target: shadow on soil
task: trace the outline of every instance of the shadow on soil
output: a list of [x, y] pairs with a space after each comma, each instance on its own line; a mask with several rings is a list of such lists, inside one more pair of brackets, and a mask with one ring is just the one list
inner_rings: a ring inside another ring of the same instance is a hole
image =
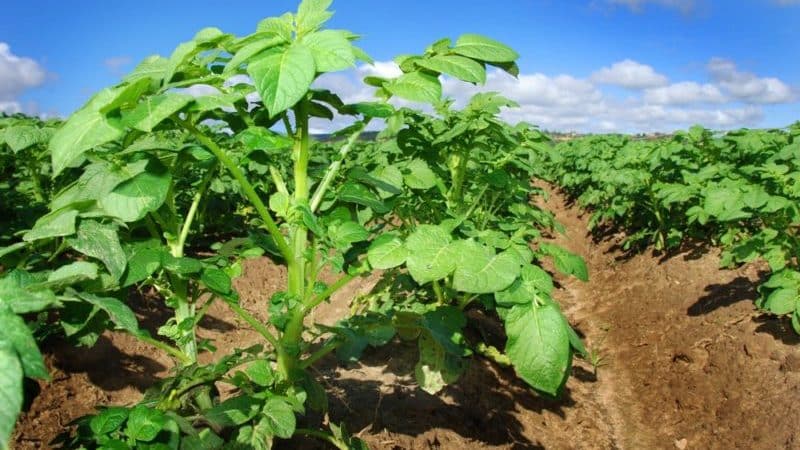
[[[710, 313], [720, 308], [726, 307], [742, 301], [754, 301], [758, 296], [756, 289], [757, 284], [745, 277], [739, 276], [727, 283], [721, 284], [711, 284], [705, 288], [706, 294], [697, 300], [687, 311], [690, 316], [697, 316]], [[760, 274], [761, 279], [764, 275]]]
[[153, 385], [159, 379], [154, 375], [166, 369], [162, 364], [150, 358], [140, 355], [130, 355], [122, 352], [105, 336], [101, 336], [92, 348], [76, 347], [62, 341], [54, 343], [52, 347], [46, 349], [52, 356], [54, 365], [67, 373], [86, 373], [92, 383], [107, 391], [117, 391], [130, 386], [142, 392]]
[[[449, 429], [463, 438], [489, 445], [508, 445], [517, 450], [543, 448], [540, 444], [530, 441], [514, 412], [523, 409], [541, 413], [545, 410], [564, 418], [564, 409], [573, 407], [575, 403], [568, 389], [558, 398], [548, 398], [536, 394], [509, 369], [500, 368], [482, 359], [471, 359], [462, 377], [437, 396], [428, 394], [417, 387], [412, 378], [418, 352], [415, 343], [395, 342], [384, 347], [368, 350], [359, 362], [366, 372], [382, 374], [375, 379], [364, 377], [349, 378], [346, 374], [331, 376], [329, 381], [335, 394], [331, 395], [331, 418], [347, 418], [347, 427], [355, 433], [366, 428], [373, 435], [385, 430], [394, 435], [420, 436], [431, 430]], [[584, 382], [593, 382], [597, 379], [591, 372], [577, 368], [572, 375]], [[323, 362], [322, 372], [333, 373], [336, 363], [332, 357]], [[387, 380], [379, 379], [388, 374]]]

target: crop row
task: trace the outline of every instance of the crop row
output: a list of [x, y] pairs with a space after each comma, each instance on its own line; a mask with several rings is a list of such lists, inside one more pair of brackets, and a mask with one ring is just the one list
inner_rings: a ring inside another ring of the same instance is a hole
[[759, 288], [760, 296], [756, 305], [770, 313], [789, 316], [794, 329], [800, 334], [800, 122], [782, 130], [742, 130], [717, 134], [698, 126], [664, 139], [642, 140], [617, 135], [586, 137], [560, 143], [552, 147], [540, 146], [537, 155], [536, 174], [561, 186], [582, 207], [591, 210], [590, 228], [599, 233], [609, 228], [623, 228], [628, 232], [623, 247], [631, 250], [649, 245], [660, 251], [678, 248], [688, 242], [722, 247], [721, 265], [728, 267], [760, 259], [768, 264], [772, 275]]
[[[539, 261], [550, 257], [558, 270], [586, 280], [584, 261], [558, 246], [537, 242], [543, 230], [558, 229], [552, 214], [532, 205], [530, 182], [539, 145], [548, 141], [537, 129], [524, 125], [512, 127], [497, 118], [502, 108], [516, 106], [498, 94], [478, 94], [460, 111], [442, 97], [440, 74], [471, 83], [483, 83], [489, 65], [516, 75], [516, 52], [501, 43], [472, 33], [436, 42], [419, 55], [397, 58], [402, 74], [394, 78], [369, 77], [363, 81], [376, 89], [375, 101], [347, 104], [335, 93], [313, 87], [318, 76], [370, 61], [349, 31], [325, 29], [331, 0], [304, 0], [296, 12], [262, 20], [251, 35], [239, 37], [209, 27], [176, 48], [170, 57], [150, 56], [118, 84], [101, 91], [63, 123], [12, 116], [0, 118], [0, 154], [3, 233], [0, 244], [0, 448], [7, 442], [24, 399], [23, 378], [49, 378], [38, 345], [43, 336], [57, 334], [77, 345], [91, 346], [105, 330], [127, 333], [173, 358], [172, 374], [147, 392], [138, 405], [109, 407], [76, 421], [56, 442], [66, 448], [269, 449], [274, 441], [298, 434], [322, 439], [340, 449], [362, 449], [366, 445], [335, 422], [322, 425], [304, 417], [307, 410], [327, 412], [327, 396], [311, 367], [332, 352], [344, 363], [356, 361], [368, 347], [389, 344], [396, 338], [418, 341], [417, 383], [433, 394], [458, 378], [469, 356], [478, 354], [510, 367], [534, 389], [555, 396], [567, 380], [574, 351], [586, 352], [552, 297], [553, 281]], [[269, 298], [267, 323], [241, 306], [232, 280], [242, 274], [242, 260], [265, 255], [288, 268], [288, 284]], [[227, 354], [214, 353], [213, 362], [201, 365], [197, 355], [215, 350], [214, 343], [197, 337], [196, 327], [214, 302], [223, 305], [264, 338], [262, 344]], [[331, 326], [308, 324], [307, 316], [347, 284], [378, 271], [382, 280], [371, 293], [352, 300], [352, 315]], [[160, 299], [170, 318], [153, 330], [143, 329], [133, 307], [139, 293]], [[468, 308], [485, 310], [504, 324], [505, 336], [498, 338], [469, 332]], [[333, 141], [318, 144], [310, 135], [309, 118], [349, 117], [351, 125], [335, 133]], [[370, 122], [386, 122], [374, 143], [359, 140]], [[428, 105], [435, 113], [392, 106], [393, 97]], [[193, 98], [183, 90], [198, 83], [213, 88], [213, 94]], [[328, 284], [319, 279], [324, 270], [338, 277]]]

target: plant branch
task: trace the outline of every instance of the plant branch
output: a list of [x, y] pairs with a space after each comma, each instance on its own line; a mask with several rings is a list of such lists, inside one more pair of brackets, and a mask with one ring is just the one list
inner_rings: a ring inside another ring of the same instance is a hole
[[314, 212], [318, 209], [329, 186], [338, 173], [343, 162], [359, 137], [370, 121], [370, 118], [366, 118], [362, 123], [350, 136], [339, 152], [339, 159], [331, 164], [325, 174], [322, 180], [316, 189], [312, 197], [310, 205], [311, 211]]
[[268, 210], [251, 183], [247, 179], [242, 171], [218, 145], [214, 141], [204, 134], [188, 121], [180, 121], [181, 125], [193, 134], [196, 138], [214, 154], [220, 162], [234, 177], [240, 185], [244, 193], [248, 199], [254, 206], [276, 244], [283, 257], [288, 261], [293, 259], [294, 255], [279, 228], [271, 216]]

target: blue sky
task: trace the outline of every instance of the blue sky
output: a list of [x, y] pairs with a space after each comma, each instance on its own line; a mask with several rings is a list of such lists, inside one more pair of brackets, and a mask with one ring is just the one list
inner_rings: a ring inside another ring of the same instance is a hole
[[[800, 118], [800, 0], [583, 0], [421, 1], [383, 2], [352, 0], [334, 0], [336, 14], [328, 26], [348, 29], [364, 36], [360, 44], [379, 64], [320, 80], [354, 99], [369, 95], [369, 91], [359, 84], [359, 76], [369, 73], [392, 73], [390, 60], [398, 54], [419, 52], [438, 38], [472, 32], [485, 34], [514, 47], [520, 54], [521, 77], [517, 80], [493, 73], [485, 89], [498, 90], [519, 101], [521, 108], [505, 113], [509, 121], [525, 120], [550, 129], [588, 131], [667, 131], [697, 123], [716, 128], [784, 126]], [[149, 54], [168, 55], [177, 44], [191, 38], [197, 30], [210, 25], [238, 35], [250, 33], [261, 18], [296, 9], [296, 2], [280, 0], [241, 1], [140, 1], [135, 2], [26, 0], [5, 5], [0, 20], [0, 110], [66, 116], [80, 106], [93, 92], [112, 84]], [[465, 98], [476, 89], [448, 80], [444, 92], [458, 99]]]

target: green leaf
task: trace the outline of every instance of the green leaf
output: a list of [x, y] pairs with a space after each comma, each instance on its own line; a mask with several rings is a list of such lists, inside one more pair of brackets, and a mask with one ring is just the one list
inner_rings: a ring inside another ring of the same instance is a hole
[[467, 322], [465, 316], [461, 310], [452, 306], [443, 306], [427, 312], [422, 315], [419, 326], [429, 333], [433, 339], [441, 345], [445, 351], [451, 354], [459, 356], [466, 356], [468, 352], [463, 344], [464, 339], [462, 331]]
[[556, 395], [568, 377], [571, 359], [569, 332], [569, 325], [559, 310], [553, 304], [541, 305], [515, 305], [505, 316], [505, 328], [508, 336], [506, 352], [519, 376], [530, 385], [536, 389], [552, 395]]
[[421, 389], [430, 394], [435, 394], [440, 391], [447, 385], [457, 381], [464, 368], [463, 360], [460, 356], [451, 354], [428, 333], [421, 334], [418, 342], [419, 348], [419, 360], [415, 367], [415, 378]]
[[291, 406], [285, 399], [274, 397], [268, 400], [264, 406], [262, 413], [264, 423], [266, 428], [271, 434], [280, 438], [287, 439], [291, 438], [296, 428], [296, 419], [295, 414]]
[[66, 240], [72, 248], [88, 256], [98, 259], [103, 262], [112, 276], [116, 279], [121, 279], [127, 264], [127, 259], [125, 253], [120, 244], [116, 226], [104, 224], [91, 220], [82, 220], [78, 228], [76, 236]]
[[430, 168], [426, 162], [420, 159], [413, 159], [405, 165], [404, 181], [406, 185], [412, 189], [416, 189], [425, 190], [430, 189], [436, 185], [437, 178], [434, 172]]
[[9, 448], [7, 445], [11, 437], [19, 413], [22, 407], [23, 401], [23, 371], [18, 357], [16, 352], [9, 341], [0, 336], [0, 448], [5, 449]]
[[379, 197], [362, 184], [354, 183], [346, 183], [341, 189], [338, 194], [338, 198], [344, 202], [353, 203], [368, 207], [378, 213], [383, 213], [388, 212], [388, 207], [381, 201]]
[[180, 450], [217, 450], [223, 448], [225, 441], [211, 430], [208, 428], [204, 428], [195, 435], [190, 435], [184, 438], [181, 442]]
[[258, 414], [261, 403], [258, 399], [245, 395], [235, 397], [231, 398], [208, 410], [204, 414], [205, 419], [210, 423], [216, 426], [223, 427], [229, 427], [241, 425], [247, 422]]
[[419, 226], [407, 239], [405, 244], [408, 251], [406, 265], [412, 277], [417, 283], [421, 284], [445, 278], [455, 270], [458, 256], [453, 245], [451, 245], [451, 236], [443, 227], [425, 224]]
[[88, 150], [115, 140], [123, 136], [125, 130], [120, 125], [108, 119], [98, 111], [100, 106], [115, 97], [117, 91], [106, 89], [97, 94], [86, 106], [72, 115], [54, 135], [50, 141], [50, 149], [53, 167], [53, 176], [60, 174], [68, 165]]
[[550, 244], [541, 244], [540, 249], [543, 253], [552, 256], [556, 269], [567, 275], [572, 275], [582, 281], [588, 281], [589, 277], [587, 268], [583, 258], [564, 249], [558, 246]]
[[[248, 44], [243, 47], [236, 52], [233, 57], [228, 63], [223, 71], [223, 75], [227, 75], [239, 69], [240, 66], [261, 52], [268, 49], [289, 41], [283, 36], [270, 33], [265, 33], [266, 35], [262, 38]], [[289, 34], [292, 33], [290, 29]]]
[[208, 288], [215, 292], [225, 295], [230, 294], [232, 290], [232, 282], [230, 276], [223, 270], [215, 268], [206, 268], [201, 275], [201, 282]]
[[50, 273], [45, 284], [48, 287], [61, 288], [84, 281], [97, 279], [98, 275], [98, 266], [94, 263], [83, 261], [76, 261], [61, 267]]
[[127, 436], [135, 440], [143, 442], [149, 442], [156, 438], [156, 437], [166, 424], [166, 418], [160, 410], [140, 404], [130, 411], [125, 432]]
[[0, 310], [5, 306], [10, 308], [15, 314], [22, 314], [41, 311], [49, 307], [59, 305], [59, 302], [54, 293], [50, 290], [28, 286], [36, 283], [36, 279], [31, 275], [21, 270], [14, 270], [0, 278]]
[[269, 362], [265, 360], [257, 360], [250, 364], [245, 371], [252, 381], [259, 386], [264, 387], [268, 387], [273, 385], [275, 381], [275, 377], [274, 372]]
[[151, 55], [146, 58], [129, 74], [122, 80], [131, 83], [142, 79], [148, 79], [152, 82], [161, 82], [169, 64], [169, 59], [157, 55]]
[[293, 143], [292, 139], [262, 127], [251, 127], [242, 131], [236, 135], [236, 140], [243, 143], [248, 151], [259, 150], [263, 150], [271, 154], [277, 154], [283, 150], [290, 149]]
[[539, 267], [534, 265], [525, 265], [520, 272], [520, 277], [515, 280], [507, 289], [495, 293], [495, 298], [498, 304], [507, 307], [511, 307], [517, 304], [525, 305], [534, 302], [537, 297], [549, 297], [554, 288], [552, 279], [548, 273]]
[[501, 43], [483, 36], [475, 34], [464, 34], [458, 38], [452, 52], [464, 56], [478, 60], [493, 63], [503, 63], [512, 62], [519, 58], [519, 55], [511, 48]]
[[363, 241], [369, 239], [369, 233], [363, 226], [356, 222], [352, 221], [344, 221], [346, 222], [330, 225], [328, 235], [337, 248], [347, 248], [353, 243]]
[[436, 55], [430, 58], [424, 58], [416, 61], [416, 64], [427, 69], [452, 76], [463, 81], [474, 83], [485, 83], [486, 79], [486, 72], [484, 66], [480, 63], [472, 59], [456, 55]]
[[90, 428], [96, 436], [100, 436], [108, 434], [118, 429], [125, 421], [128, 417], [129, 411], [127, 408], [119, 407], [113, 407], [102, 410], [98, 415], [92, 417], [89, 423]]
[[68, 236], [76, 232], [75, 222], [79, 213], [75, 210], [70, 208], [65, 208], [51, 212], [37, 220], [32, 229], [23, 235], [23, 240], [28, 242], [55, 237]]
[[100, 205], [109, 215], [117, 217], [125, 222], [134, 222], [143, 218], [150, 212], [157, 210], [165, 202], [172, 180], [168, 171], [153, 168], [152, 162], [146, 171], [139, 174], [115, 187], [109, 194], [100, 200]]
[[164, 250], [158, 247], [159, 243], [155, 242], [153, 246], [143, 245], [137, 246], [133, 251], [127, 263], [127, 271], [121, 283], [122, 287], [127, 287], [144, 280], [154, 273], [161, 267]]
[[27, 377], [48, 380], [50, 378], [42, 356], [30, 329], [22, 318], [6, 308], [0, 308], [0, 330], [2, 330], [2, 334], [0, 334], [0, 342], [4, 342], [11, 345], [16, 353], [25, 376]]
[[34, 126], [21, 125], [7, 128], [3, 134], [3, 138], [12, 151], [16, 153], [27, 148], [35, 145], [47, 143], [52, 135], [48, 130], [40, 129]]
[[373, 240], [367, 252], [368, 263], [375, 269], [388, 269], [396, 267], [404, 263], [408, 257], [409, 253], [402, 239], [396, 233], [385, 233]]
[[314, 78], [316, 70], [312, 53], [307, 47], [301, 44], [295, 43], [288, 47], [267, 51], [251, 62], [248, 67], [248, 73], [251, 77], [271, 117], [275, 117], [301, 100], [307, 92]]
[[411, 101], [426, 103], [435, 104], [441, 99], [442, 91], [442, 87], [437, 77], [429, 74], [415, 71], [401, 75], [401, 76], [386, 83], [384, 87], [387, 91], [396, 96]]
[[152, 131], [155, 127], [168, 118], [179, 111], [193, 100], [192, 96], [176, 93], [167, 93], [146, 98], [141, 102], [132, 110], [123, 114], [122, 124], [148, 133]]
[[299, 6], [296, 16], [296, 21], [297, 33], [301, 36], [317, 30], [323, 24], [332, 17], [333, 13], [327, 10], [330, 6], [333, 0], [303, 0]]
[[137, 335], [140, 331], [137, 319], [133, 311], [121, 301], [112, 297], [101, 297], [93, 294], [82, 292], [76, 292], [75, 295], [79, 298], [93, 305], [106, 312], [111, 320], [118, 328], [129, 332]]
[[383, 118], [387, 118], [391, 116], [396, 112], [393, 106], [389, 104], [376, 102], [362, 102], [348, 105], [344, 107], [342, 112], [349, 114], [361, 114], [366, 117]]
[[258, 23], [257, 28], [257, 32], [264, 32], [273, 33], [279, 36], [284, 41], [288, 42], [292, 40], [294, 16], [290, 13], [286, 13], [279, 17], [273, 17], [267, 18]]
[[453, 288], [459, 291], [478, 294], [491, 293], [503, 290], [510, 286], [519, 275], [521, 270], [519, 258], [513, 252], [505, 251], [496, 255], [492, 248], [471, 240], [455, 242], [453, 250], [457, 256], [457, 260], [453, 280]]
[[162, 257], [162, 263], [165, 270], [178, 274], [183, 275], [191, 274], [200, 272], [203, 268], [203, 263], [196, 259], [188, 257], [174, 257], [168, 253], [164, 253]]
[[347, 69], [355, 66], [356, 58], [353, 52], [351, 43], [347, 38], [347, 33], [339, 30], [324, 30], [304, 36], [301, 42], [310, 50], [314, 60], [316, 71], [321, 73], [338, 71]]
[[796, 310], [798, 305], [800, 302], [800, 295], [796, 289], [786, 288], [777, 289], [768, 296], [766, 304], [767, 309], [771, 312], [779, 315], [788, 314]]

